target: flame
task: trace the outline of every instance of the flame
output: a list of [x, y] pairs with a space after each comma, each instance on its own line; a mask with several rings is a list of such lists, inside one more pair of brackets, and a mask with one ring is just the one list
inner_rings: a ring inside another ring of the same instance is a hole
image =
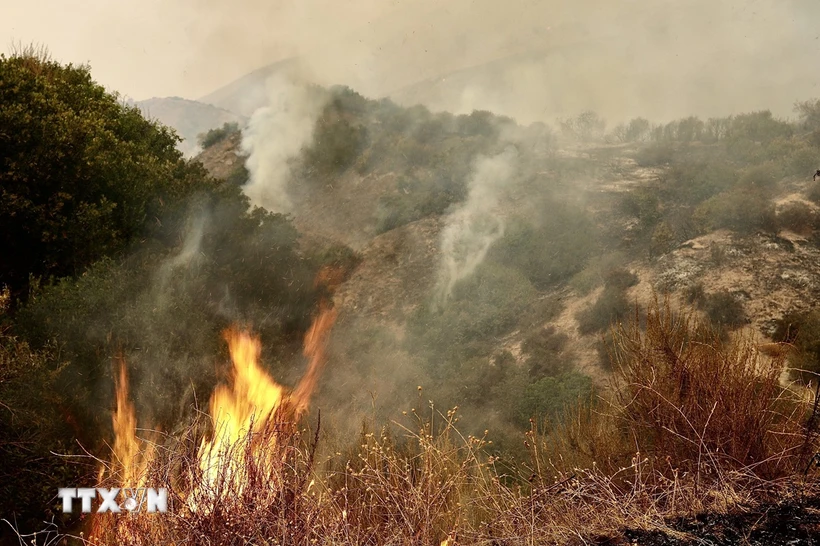
[[144, 480], [144, 471], [148, 458], [145, 451], [136, 438], [136, 420], [134, 407], [129, 397], [129, 383], [125, 359], [121, 357], [117, 357], [118, 365], [118, 373], [115, 379], [116, 407], [112, 417], [113, 427], [115, 437], [113, 449], [114, 463], [118, 469], [119, 478], [122, 484], [136, 486]]
[[[136, 433], [137, 422], [134, 406], [130, 399], [127, 366], [125, 359], [120, 355], [115, 360], [117, 367], [114, 378], [115, 384], [116, 407], [112, 415], [114, 438], [111, 463], [100, 467], [98, 480], [102, 485], [107, 475], [116, 482], [117, 487], [138, 488], [146, 486], [148, 467], [154, 455], [153, 445], [137, 438]], [[93, 541], [112, 532], [120, 543], [134, 542], [135, 537], [130, 529], [108, 515], [94, 513], [89, 520], [89, 541]]]
[[309, 360], [307, 371], [291, 395], [298, 416], [307, 409], [309, 401], [325, 363], [325, 350], [330, 330], [335, 322], [337, 315], [336, 310], [323, 300], [320, 304], [320, 311], [304, 337], [303, 353]]
[[[229, 491], [235, 495], [241, 494], [249, 482], [248, 466], [252, 465], [256, 468], [269, 469], [282, 458], [282, 453], [277, 451], [277, 438], [280, 433], [294, 425], [299, 417], [308, 409], [310, 399], [325, 363], [325, 351], [330, 331], [336, 319], [337, 312], [327, 300], [322, 300], [318, 312], [304, 338], [303, 353], [308, 359], [307, 372], [291, 392], [271, 378], [260, 365], [261, 346], [259, 338], [246, 331], [233, 327], [224, 332], [233, 365], [230, 386], [220, 384], [211, 396], [210, 409], [214, 433], [212, 438], [203, 440], [198, 453], [199, 466], [202, 474], [202, 484], [191, 497], [191, 507], [197, 509], [204, 491], [213, 498], [220, 497]], [[324, 270], [317, 279], [317, 283], [328, 284], [328, 280], [336, 277]]]
[[[238, 446], [249, 434], [265, 432], [274, 421], [287, 396], [285, 388], [274, 382], [259, 364], [261, 345], [258, 338], [246, 332], [231, 328], [223, 334], [228, 344], [233, 365], [232, 386], [220, 385], [215, 390], [209, 403], [214, 429], [214, 437], [209, 441], [203, 440], [199, 453], [199, 462], [205, 484], [216, 489], [221, 479], [230, 482], [236, 480], [241, 482], [245, 454]], [[271, 449], [264, 452], [271, 453]]]
[[[257, 336], [236, 327], [229, 328], [222, 334], [228, 345], [232, 366], [229, 384], [217, 385], [211, 397], [209, 407], [213, 431], [212, 437], [203, 439], [197, 451], [197, 466], [201, 476], [188, 493], [188, 505], [191, 510], [205, 509], [214, 502], [229, 497], [239, 501], [240, 495], [251, 483], [251, 469], [260, 470], [270, 477], [274, 465], [283, 463], [283, 450], [277, 448], [277, 441], [283, 431], [291, 430], [301, 415], [306, 411], [326, 361], [325, 352], [330, 332], [338, 315], [327, 299], [321, 299], [318, 312], [304, 338], [303, 353], [308, 361], [306, 373], [292, 391], [274, 381], [260, 364], [261, 344]], [[134, 407], [129, 397], [129, 385], [125, 359], [117, 357], [118, 370], [115, 376], [116, 408], [113, 414], [114, 440], [112, 465], [100, 471], [100, 481], [104, 480], [107, 469], [122, 487], [145, 487], [148, 466], [153, 457], [153, 446], [147, 446], [136, 437], [136, 419]], [[317, 276], [316, 285], [326, 287], [330, 295], [343, 279], [339, 269], [325, 268]], [[103, 524], [95, 518], [93, 535], [99, 535]]]

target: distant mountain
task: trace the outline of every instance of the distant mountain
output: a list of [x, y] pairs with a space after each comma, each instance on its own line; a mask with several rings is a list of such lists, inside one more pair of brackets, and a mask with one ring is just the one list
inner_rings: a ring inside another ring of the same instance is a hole
[[186, 156], [193, 156], [198, 150], [197, 136], [211, 129], [220, 127], [225, 123], [236, 122], [241, 124], [245, 123], [245, 117], [228, 110], [200, 102], [176, 97], [167, 97], [163, 98], [154, 98], [134, 103], [143, 113], [147, 118], [155, 119], [176, 130], [177, 134], [185, 140], [178, 146]]
[[251, 116], [256, 109], [267, 104], [267, 98], [265, 85], [268, 78], [277, 73], [296, 70], [298, 62], [296, 58], [290, 58], [263, 67], [251, 72], [205, 96], [197, 100], [199, 104], [213, 105], [218, 108], [247, 117]]

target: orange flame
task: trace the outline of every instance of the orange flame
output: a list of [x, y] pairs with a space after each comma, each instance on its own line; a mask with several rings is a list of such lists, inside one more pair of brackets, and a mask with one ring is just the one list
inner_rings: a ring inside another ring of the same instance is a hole
[[[214, 432], [214, 437], [201, 443], [198, 456], [204, 490], [199, 488], [190, 499], [193, 509], [199, 504], [199, 497], [205, 490], [218, 497], [228, 491], [237, 494], [243, 491], [249, 480], [247, 465], [251, 460], [256, 467], [269, 468], [280, 456], [275, 448], [280, 426], [291, 426], [308, 409], [310, 399], [325, 363], [325, 353], [330, 331], [336, 319], [336, 310], [324, 299], [320, 304], [319, 311], [305, 336], [303, 352], [309, 361], [306, 373], [293, 391], [289, 392], [270, 377], [259, 364], [261, 345], [259, 339], [247, 332], [232, 327], [225, 332], [233, 365], [231, 386], [221, 385], [215, 389], [210, 402], [210, 410]], [[324, 284], [334, 276], [323, 270], [316, 281]]]
[[115, 436], [113, 449], [114, 459], [114, 471], [118, 476], [121, 484], [131, 487], [140, 487], [144, 485], [145, 479], [145, 471], [153, 453], [150, 446], [146, 447], [136, 438], [136, 420], [134, 407], [129, 397], [129, 383], [125, 359], [120, 356], [117, 358], [118, 364], [118, 372], [115, 378], [116, 408], [112, 417], [113, 428]]
[[[277, 412], [285, 401], [287, 395], [283, 386], [276, 384], [258, 363], [261, 350], [260, 340], [246, 332], [230, 329], [225, 332], [233, 364], [232, 387], [221, 385], [216, 388], [211, 398], [210, 409], [214, 427], [214, 437], [209, 441], [203, 440], [199, 453], [199, 462], [205, 484], [211, 488], [217, 488], [221, 480], [241, 482], [245, 454], [236, 446], [250, 434], [266, 431], [269, 425], [273, 424]], [[270, 453], [270, 449], [263, 452]]]
[[325, 363], [325, 352], [330, 330], [335, 322], [337, 315], [335, 308], [331, 307], [326, 301], [321, 301], [319, 313], [305, 335], [303, 354], [310, 359], [306, 373], [295, 389], [291, 397], [294, 403], [297, 416], [307, 409], [309, 401]]
[[[306, 411], [326, 361], [325, 352], [330, 332], [338, 315], [328, 300], [321, 300], [318, 312], [304, 338], [303, 353], [308, 360], [306, 373], [292, 392], [275, 382], [260, 364], [261, 346], [259, 338], [234, 327], [227, 329], [223, 335], [228, 344], [232, 365], [230, 385], [217, 385], [210, 399], [210, 411], [214, 436], [202, 440], [196, 456], [201, 479], [189, 494], [189, 507], [194, 510], [203, 506], [202, 501], [222, 499], [225, 494], [235, 496], [241, 493], [249, 483], [249, 462], [256, 468], [269, 469], [284, 456], [277, 448], [277, 436], [283, 427], [293, 426], [300, 415]], [[117, 406], [113, 414], [114, 440], [112, 469], [116, 467], [119, 484], [129, 487], [144, 487], [148, 465], [153, 455], [152, 446], [145, 448], [136, 436], [136, 419], [133, 405], [129, 398], [128, 378], [125, 359], [118, 357], [119, 368], [115, 380]], [[342, 279], [342, 271], [325, 267], [317, 276], [316, 284], [325, 286], [331, 294]], [[104, 478], [104, 468], [99, 479]]]

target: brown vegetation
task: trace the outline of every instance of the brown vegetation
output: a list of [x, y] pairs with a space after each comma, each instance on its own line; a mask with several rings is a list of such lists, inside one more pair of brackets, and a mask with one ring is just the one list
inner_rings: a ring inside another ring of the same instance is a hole
[[[611, 395], [602, 400], [583, 401], [566, 421], [539, 427], [535, 422], [524, 440], [531, 456], [527, 464], [515, 465], [491, 455], [489, 438], [460, 435], [456, 409], [440, 415], [432, 406], [427, 414], [412, 410], [410, 422], [374, 433], [364, 430], [352, 452], [317, 458], [319, 431], [298, 430], [281, 422], [233, 448], [244, 452], [248, 486], [228, 496], [210, 494], [191, 497], [191, 491], [201, 491], [196, 449], [198, 433], [195, 428], [157, 448], [159, 455], [148, 472], [153, 482], [171, 487], [173, 511], [170, 517], [122, 516], [101, 526], [98, 537], [107, 543], [152, 544], [159, 538], [176, 543], [378, 544], [579, 543], [594, 537], [618, 535], [623, 529], [668, 529], [668, 518], [706, 510], [724, 513], [739, 507], [816, 489], [816, 481], [803, 473], [816, 448], [813, 407], [778, 384], [783, 358], [760, 359], [754, 344], [742, 338], [726, 343], [707, 326], [656, 302], [648, 311], [644, 329], [635, 321], [615, 331], [611, 350], [615, 374]], [[271, 453], [262, 465], [243, 445], [269, 441]], [[225, 468], [216, 488], [228, 483]]]

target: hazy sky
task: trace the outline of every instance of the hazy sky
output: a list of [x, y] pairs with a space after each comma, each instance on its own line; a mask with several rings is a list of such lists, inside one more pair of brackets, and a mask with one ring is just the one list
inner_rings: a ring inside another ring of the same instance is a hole
[[45, 43], [58, 61], [89, 62], [96, 80], [136, 100], [162, 95], [198, 98], [264, 64], [296, 55], [304, 56], [312, 74], [322, 83], [346, 83], [369, 95], [386, 94], [421, 80], [502, 57], [534, 51], [553, 52], [540, 59], [516, 60], [492, 81], [448, 90], [429, 100], [436, 107], [461, 110], [485, 106], [525, 120], [593, 107], [610, 116], [629, 115], [674, 116], [700, 112], [704, 115], [768, 107], [783, 115], [794, 101], [820, 95], [820, 2], [816, 0], [418, 0], [411, 2], [389, 0], [30, 0], [25, 2], [0, 0], [0, 37], [6, 37], [5, 51], [13, 41]]

